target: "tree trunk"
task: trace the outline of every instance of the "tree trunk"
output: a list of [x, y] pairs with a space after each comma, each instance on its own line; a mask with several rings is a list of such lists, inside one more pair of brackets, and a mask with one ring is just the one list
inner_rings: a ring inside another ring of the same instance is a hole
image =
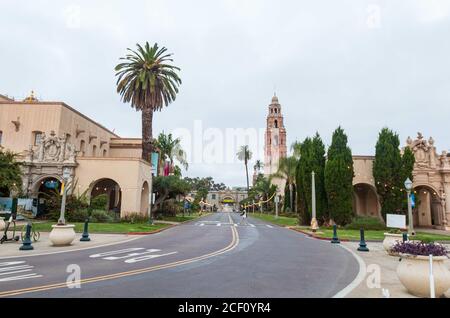
[[150, 107], [146, 107], [142, 109], [142, 159], [147, 160], [145, 161], [151, 162], [151, 154], [153, 149], [152, 138], [153, 140], [152, 133], [152, 127], [153, 111]]
[[249, 181], [248, 170], [248, 166], [246, 162], [245, 164], [246, 170], [247, 188], [247, 193], [249, 190]]
[[293, 188], [291, 183], [289, 183], [290, 199], [290, 208], [291, 212], [294, 212], [293, 203]]

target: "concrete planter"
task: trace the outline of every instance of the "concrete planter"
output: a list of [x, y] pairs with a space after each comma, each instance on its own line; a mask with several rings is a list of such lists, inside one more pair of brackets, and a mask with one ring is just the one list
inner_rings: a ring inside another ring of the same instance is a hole
[[0, 217], [0, 231], [4, 231], [6, 225], [3, 217]]
[[49, 235], [49, 238], [53, 246], [66, 246], [71, 245], [71, 244], [75, 238], [76, 234], [74, 230], [75, 225], [53, 225], [52, 228], [53, 228]]
[[403, 237], [402, 234], [396, 234], [388, 233], [384, 233], [385, 238], [384, 238], [383, 242], [383, 246], [386, 251], [389, 255], [393, 255], [390, 251], [393, 246], [398, 242], [402, 242], [403, 241]]
[[[400, 281], [411, 294], [420, 297], [430, 297], [429, 272], [429, 256], [419, 256], [407, 254], [400, 254], [402, 259], [397, 269], [397, 274]], [[435, 287], [435, 296], [438, 297], [442, 296], [450, 287], [450, 272], [445, 263], [444, 262], [449, 259], [445, 256], [433, 256], [433, 272]]]

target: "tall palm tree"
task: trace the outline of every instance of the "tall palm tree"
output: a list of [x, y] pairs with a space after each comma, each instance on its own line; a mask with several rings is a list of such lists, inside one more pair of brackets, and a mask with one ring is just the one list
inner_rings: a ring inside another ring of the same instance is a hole
[[181, 148], [181, 142], [180, 138], [173, 139], [172, 133], [167, 135], [162, 131], [155, 142], [155, 146], [159, 149], [160, 153], [160, 167], [163, 168], [163, 164], [165, 160], [169, 160], [172, 166], [176, 159], [187, 171], [188, 167], [188, 164], [186, 159], [186, 155], [185, 151]]
[[248, 192], [249, 190], [249, 185], [248, 166], [248, 162], [251, 158], [252, 157], [252, 153], [249, 149], [249, 146], [247, 145], [243, 145], [245, 146], [242, 146], [237, 154], [238, 160], [243, 161], [244, 161], [245, 166], [246, 170], [247, 190]]
[[259, 173], [263, 167], [264, 165], [261, 160], [257, 160], [254, 166], [254, 168], [255, 172]]
[[117, 78], [117, 91], [121, 96], [121, 100], [126, 103], [131, 102], [131, 106], [138, 111], [142, 111], [142, 157], [144, 160], [151, 161], [151, 153], [153, 149], [152, 123], [153, 117], [153, 112], [161, 110], [163, 106], [167, 106], [176, 99], [176, 95], [181, 81], [177, 73], [181, 69], [168, 63], [174, 60], [170, 58], [173, 54], [167, 54], [165, 47], [159, 48], [157, 42], [151, 47], [147, 41], [144, 47], [137, 43], [137, 50], [126, 49], [132, 52], [119, 59], [126, 61], [118, 64], [115, 68]]
[[293, 156], [282, 158], [279, 161], [278, 171], [271, 175], [271, 179], [275, 178], [277, 179], [281, 179], [285, 180], [289, 187], [290, 201], [290, 208], [293, 209], [293, 188], [295, 183], [296, 177], [296, 170], [298, 162], [297, 158]]

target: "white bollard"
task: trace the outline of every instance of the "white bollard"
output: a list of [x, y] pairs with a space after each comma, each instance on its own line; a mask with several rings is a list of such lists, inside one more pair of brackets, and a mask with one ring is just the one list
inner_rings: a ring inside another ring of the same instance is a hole
[[430, 288], [430, 298], [435, 298], [435, 288], [433, 272], [433, 257], [430, 253], [429, 258], [429, 270]]

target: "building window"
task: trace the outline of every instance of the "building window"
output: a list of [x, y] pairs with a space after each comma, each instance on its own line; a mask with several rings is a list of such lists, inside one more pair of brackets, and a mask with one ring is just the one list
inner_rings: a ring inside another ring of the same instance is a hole
[[66, 134], [66, 143], [70, 143], [71, 141], [71, 135], [67, 133]]
[[216, 198], [216, 194], [212, 194], [211, 197], [212, 200], [215, 200]]
[[92, 156], [94, 156], [95, 158], [97, 151], [97, 146], [95, 145], [93, 145], [92, 152]]
[[107, 155], [107, 151], [105, 148], [103, 151], [103, 157], [106, 157]]
[[80, 148], [81, 156], [84, 156], [85, 148], [85, 142], [86, 141], [82, 140], [80, 142]]
[[0, 146], [2, 143], [2, 137], [3, 133], [4, 132], [0, 131]]
[[274, 124], [275, 128], [278, 128], [278, 121], [276, 120], [275, 119]]
[[42, 132], [38, 131], [34, 132], [34, 145], [37, 146], [41, 144], [42, 140]]

